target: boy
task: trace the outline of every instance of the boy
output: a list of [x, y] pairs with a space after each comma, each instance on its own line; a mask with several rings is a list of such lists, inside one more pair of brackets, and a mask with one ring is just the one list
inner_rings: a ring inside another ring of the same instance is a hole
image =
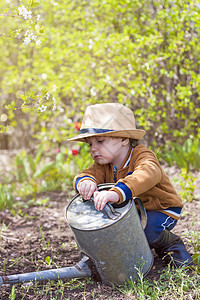
[[[173, 229], [180, 217], [181, 210], [183, 206], [181, 199], [176, 192], [169, 179], [162, 169], [154, 153], [143, 145], [137, 143], [147, 133], [143, 130], [136, 129], [134, 116], [132, 111], [127, 107], [118, 103], [105, 103], [90, 106], [86, 109], [79, 134], [75, 137], [68, 140], [73, 141], [82, 141], [88, 143], [90, 147], [90, 153], [95, 163], [74, 178], [74, 189], [85, 199], [90, 199], [93, 194], [94, 204], [97, 210], [102, 210], [107, 202], [117, 205], [121, 205], [127, 200], [134, 197], [138, 197], [142, 200], [147, 212], [147, 225], [144, 231], [150, 246], [167, 263], [173, 260], [174, 264], [179, 267], [183, 265], [192, 265], [192, 259], [185, 247], [181, 239], [170, 231]], [[97, 185], [104, 183], [115, 183], [111, 190], [97, 191]]]

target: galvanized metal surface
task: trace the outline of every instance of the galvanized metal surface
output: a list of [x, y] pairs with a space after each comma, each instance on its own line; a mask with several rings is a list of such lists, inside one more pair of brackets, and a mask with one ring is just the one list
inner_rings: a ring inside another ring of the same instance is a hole
[[20, 274], [4, 276], [0, 277], [0, 287], [4, 284], [12, 284], [25, 282], [36, 281], [40, 281], [59, 280], [77, 278], [82, 278], [91, 277], [91, 272], [87, 264], [89, 260], [88, 257], [84, 256], [81, 261], [78, 262], [75, 266], [49, 270]]
[[[107, 284], [115, 284], [119, 285], [123, 283], [132, 276], [133, 280], [138, 279], [138, 273], [139, 271], [145, 275], [150, 271], [153, 263], [153, 256], [146, 239], [135, 204], [133, 200], [130, 200], [127, 205], [127, 208], [118, 208], [117, 211], [123, 210], [118, 219], [109, 220], [109, 224], [104, 224], [98, 225], [95, 229], [87, 228], [87, 226], [80, 228], [71, 225], [68, 219], [68, 210], [70, 207], [70, 203], [66, 210], [66, 218], [71, 228], [77, 243], [81, 252], [91, 258], [103, 282]], [[110, 185], [101, 185], [100, 189], [105, 189], [110, 188]], [[77, 195], [71, 202], [76, 201], [80, 195]], [[84, 207], [88, 205], [87, 201], [86, 203], [82, 202]], [[87, 214], [88, 206], [87, 209], [82, 210]], [[90, 206], [94, 205], [91, 201], [89, 205]], [[80, 206], [78, 211], [80, 213]], [[99, 219], [97, 217], [97, 224]], [[95, 225], [95, 220], [93, 220], [93, 221]], [[87, 215], [86, 216], [85, 215], [87, 221]]]
[[112, 225], [115, 220], [119, 221], [126, 213], [130, 207], [131, 203], [128, 203], [128, 205], [119, 209], [113, 209], [111, 205], [106, 205], [104, 210], [100, 211], [96, 209], [92, 200], [90, 201], [83, 201], [82, 197], [78, 196], [69, 204], [66, 211], [68, 224], [69, 223], [73, 228], [84, 230], [94, 230], [107, 227], [108, 226]]

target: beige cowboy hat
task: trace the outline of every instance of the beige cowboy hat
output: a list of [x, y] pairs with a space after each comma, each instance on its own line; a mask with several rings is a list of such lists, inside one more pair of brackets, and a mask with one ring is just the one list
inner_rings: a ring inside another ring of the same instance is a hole
[[144, 130], [136, 129], [135, 120], [133, 112], [127, 107], [121, 104], [117, 103], [104, 103], [100, 104], [92, 105], [87, 107], [83, 118], [81, 127], [78, 135], [67, 140], [72, 141], [81, 141], [85, 142], [85, 138], [95, 136], [101, 136], [118, 137], [129, 138], [139, 140], [144, 136], [146, 132]]

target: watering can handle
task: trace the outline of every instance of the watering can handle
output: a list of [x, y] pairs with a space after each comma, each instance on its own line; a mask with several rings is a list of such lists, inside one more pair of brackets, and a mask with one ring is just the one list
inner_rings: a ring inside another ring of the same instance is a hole
[[[140, 214], [141, 218], [141, 223], [143, 230], [146, 228], [147, 222], [147, 216], [146, 209], [144, 207], [143, 203], [141, 199], [137, 197], [133, 197], [132, 200], [134, 201], [136, 200], [139, 207]], [[121, 214], [114, 209], [110, 203], [107, 203], [104, 208], [107, 214], [110, 219], [117, 219]]]
[[[144, 230], [147, 224], [147, 216], [146, 211], [144, 207], [143, 203], [141, 199], [137, 197], [133, 197], [132, 200], [136, 200], [139, 207], [141, 218], [141, 223], [143, 230]], [[114, 220], [118, 218], [121, 214], [120, 212], [115, 211], [115, 210], [110, 203], [107, 203], [104, 208], [109, 218]], [[83, 202], [88, 201], [83, 198], [82, 197]], [[92, 196], [90, 199], [93, 200], [94, 200]]]
[[104, 209], [106, 212], [109, 218], [114, 220], [118, 218], [120, 215], [121, 217], [121, 213], [116, 211], [115, 210], [111, 204], [110, 203], [106, 203], [105, 207], [104, 208]]
[[[114, 220], [118, 218], [118, 217], [122, 214], [116, 211], [115, 210], [110, 203], [106, 203], [105, 207], [104, 208], [104, 209], [106, 213], [109, 218]], [[84, 200], [86, 199], [82, 198], [83, 202], [90, 201], [88, 200]], [[89, 199], [94, 201], [94, 198], [92, 197]]]
[[144, 207], [143, 203], [141, 199], [137, 197], [133, 197], [134, 202], [136, 200], [139, 207], [139, 209], [141, 217], [141, 223], [143, 230], [146, 228], [147, 222], [147, 216], [146, 209]]

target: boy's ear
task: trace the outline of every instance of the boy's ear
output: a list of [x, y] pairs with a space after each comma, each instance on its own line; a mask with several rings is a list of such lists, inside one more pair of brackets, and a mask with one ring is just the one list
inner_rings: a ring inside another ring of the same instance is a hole
[[129, 138], [122, 138], [122, 146], [125, 146], [129, 144], [130, 142]]

